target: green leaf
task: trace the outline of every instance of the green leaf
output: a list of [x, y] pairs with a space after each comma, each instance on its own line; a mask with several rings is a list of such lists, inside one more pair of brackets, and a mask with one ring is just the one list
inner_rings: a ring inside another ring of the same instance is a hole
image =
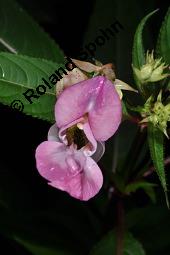
[[9, 52], [14, 53], [22, 54], [34, 57], [38, 57], [58, 62], [59, 63], [64, 63], [64, 57], [63, 53], [58, 46], [39, 26], [18, 4], [11, 0], [1, 0], [0, 3], [0, 45]]
[[158, 186], [157, 185], [153, 183], [149, 183], [143, 180], [139, 181], [138, 181], [131, 183], [128, 184], [125, 189], [125, 193], [130, 194], [132, 192], [134, 192], [138, 190], [139, 189], [143, 189], [145, 192], [150, 198], [153, 203], [157, 202], [156, 201], [156, 198], [154, 190], [154, 187]]
[[[53, 111], [56, 98], [55, 93], [55, 86], [49, 82], [49, 76], [57, 69], [63, 65], [57, 64], [46, 60], [33, 58], [25, 56], [11, 54], [9, 53], [0, 53], [0, 102], [6, 105], [10, 106], [14, 100], [20, 100], [24, 106], [23, 112], [34, 117], [53, 122], [54, 118], [54, 114]], [[29, 89], [33, 89], [35, 90], [35, 94], [39, 96], [39, 98], [32, 98], [32, 104], [26, 99], [23, 93]], [[35, 89], [38, 87], [38, 85], [45, 85], [46, 91], [44, 95], [38, 95]], [[51, 89], [46, 86], [42, 80], [43, 78], [50, 83]]]
[[[154, 11], [150, 13], [142, 19], [140, 23], [137, 28], [134, 38], [132, 54], [132, 62], [133, 66], [139, 69], [141, 66], [145, 64], [145, 52], [143, 44], [143, 40], [142, 33], [145, 25], [147, 21], [153, 14], [157, 12], [157, 10]], [[138, 81], [134, 73], [134, 78], [136, 82], [137, 86], [140, 91], [142, 91], [141, 85]]]
[[162, 131], [156, 128], [151, 124], [149, 124], [148, 129], [148, 141], [150, 150], [151, 158], [152, 158], [155, 169], [158, 175], [162, 186], [164, 190], [167, 204], [168, 208], [169, 206], [169, 204], [167, 192], [167, 188], [165, 172], [164, 165], [164, 145], [163, 143], [164, 135]]
[[155, 192], [154, 187], [148, 187], [144, 188], [145, 193], [146, 193], [152, 202], [153, 203], [155, 204], [157, 201]]
[[162, 24], [158, 38], [157, 47], [157, 53], [159, 57], [163, 57], [163, 60], [168, 64], [170, 64], [170, 6], [168, 10], [168, 11]]
[[144, 189], [148, 187], [154, 187], [158, 185], [151, 183], [149, 183], [147, 182], [143, 180], [144, 181], [140, 181], [128, 184], [126, 187], [125, 192], [128, 193], [135, 192], [137, 189], [142, 188]]
[[67, 250], [65, 250], [67, 249], [63, 247], [63, 249], [59, 248], [47, 247], [43, 245], [34, 244], [27, 241], [21, 239], [17, 237], [15, 237], [15, 240], [22, 245], [29, 251], [34, 255], [48, 255], [46, 254], [51, 255], [72, 255], [75, 253]]
[[150, 13], [142, 19], [140, 23], [137, 28], [134, 38], [133, 48], [132, 55], [132, 61], [133, 65], [137, 68], [140, 68], [144, 63], [145, 65], [145, 54], [144, 50], [143, 41], [142, 33], [145, 25], [147, 21], [153, 14], [157, 12], [157, 10], [154, 11]]
[[[93, 248], [90, 254], [91, 255], [101, 255], [105, 254], [110, 255], [115, 255], [116, 253], [116, 237], [114, 231], [111, 231]], [[145, 255], [145, 253], [141, 244], [129, 233], [128, 232], [125, 236], [124, 245], [124, 250], [123, 255], [132, 255], [130, 254], [137, 255]]]

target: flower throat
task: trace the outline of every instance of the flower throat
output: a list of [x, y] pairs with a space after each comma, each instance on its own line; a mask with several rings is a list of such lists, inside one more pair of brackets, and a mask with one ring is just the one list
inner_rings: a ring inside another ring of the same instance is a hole
[[89, 142], [83, 130], [80, 129], [76, 126], [78, 125], [75, 125], [67, 129], [66, 133], [66, 137], [68, 142], [69, 147], [72, 144], [76, 144], [78, 150], [85, 146]]

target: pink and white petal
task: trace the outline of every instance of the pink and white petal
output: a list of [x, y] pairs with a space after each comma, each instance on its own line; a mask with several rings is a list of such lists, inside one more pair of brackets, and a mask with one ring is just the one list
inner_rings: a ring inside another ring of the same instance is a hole
[[98, 76], [91, 79], [86, 80], [76, 84], [64, 90], [58, 99], [55, 108], [55, 114], [57, 126], [60, 128], [87, 114], [88, 114], [89, 122], [95, 139], [100, 141], [104, 141], [111, 137], [117, 129], [120, 123], [121, 119], [121, 102], [113, 84], [103, 76]]
[[97, 164], [89, 157], [86, 157], [86, 160], [83, 171], [82, 171], [76, 175], [72, 176], [72, 178], [67, 178], [63, 181], [56, 180], [48, 184], [56, 188], [58, 188], [68, 193], [73, 197], [80, 200], [86, 201], [93, 197], [98, 193], [102, 186], [103, 182], [103, 176], [101, 171]]
[[51, 126], [48, 132], [48, 141], [53, 141], [60, 142], [59, 135], [59, 129], [58, 129], [56, 124], [55, 124]]
[[37, 168], [41, 176], [50, 181], [53, 181], [57, 179], [64, 179], [66, 174], [67, 174], [67, 168], [65, 160], [66, 156], [66, 147], [64, 144], [53, 141], [45, 141], [38, 146], [35, 153], [36, 163]]

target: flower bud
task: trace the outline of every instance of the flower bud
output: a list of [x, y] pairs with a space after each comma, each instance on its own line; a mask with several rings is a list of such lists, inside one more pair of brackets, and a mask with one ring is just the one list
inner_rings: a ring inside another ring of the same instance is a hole
[[169, 74], [167, 73], [163, 74], [165, 68], [167, 68], [166, 64], [160, 61], [163, 59], [154, 59], [153, 52], [153, 51], [149, 54], [148, 50], [146, 56], [146, 57], [146, 63], [139, 69], [133, 66], [133, 70], [137, 78], [141, 84], [142, 84], [150, 82], [154, 82], [159, 81], [169, 76]]
[[151, 97], [147, 100], [141, 113], [142, 117], [144, 117], [144, 119], [140, 122], [142, 123], [147, 122], [151, 122], [154, 126], [158, 127], [168, 138], [167, 130], [166, 132], [167, 126], [167, 122], [170, 121], [170, 104], [164, 105], [163, 104], [161, 99], [162, 97], [162, 93], [160, 90], [160, 92], [155, 103], [153, 103], [153, 98]]

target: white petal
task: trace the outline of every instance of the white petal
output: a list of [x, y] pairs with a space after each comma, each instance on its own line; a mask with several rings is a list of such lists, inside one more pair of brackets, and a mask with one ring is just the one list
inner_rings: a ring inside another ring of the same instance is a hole
[[48, 141], [55, 141], [60, 142], [59, 136], [58, 133], [59, 131], [55, 123], [54, 125], [52, 125], [48, 132]]
[[97, 147], [96, 151], [92, 156], [93, 160], [96, 162], [98, 162], [101, 158], [103, 155], [105, 151], [105, 143], [103, 142], [97, 142]]

